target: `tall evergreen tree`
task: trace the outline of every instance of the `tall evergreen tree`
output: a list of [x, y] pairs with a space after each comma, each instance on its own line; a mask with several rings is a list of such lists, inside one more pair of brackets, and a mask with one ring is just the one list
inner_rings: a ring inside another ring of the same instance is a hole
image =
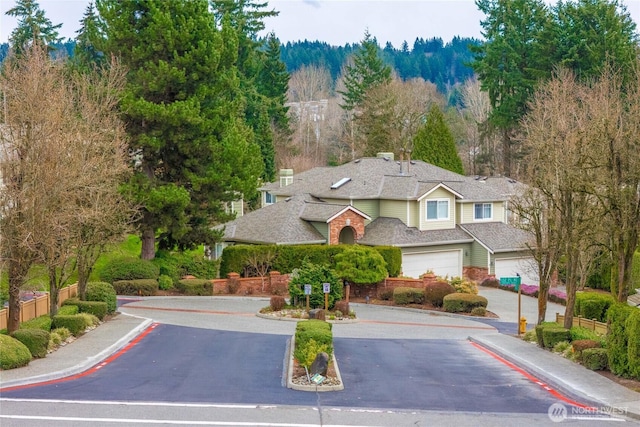
[[246, 124], [240, 78], [236, 65], [238, 58], [238, 38], [228, 19], [223, 20], [218, 28], [206, 0], [129, 0], [98, 0], [96, 6], [105, 24], [105, 44], [98, 47], [106, 54], [115, 54], [129, 70], [121, 112], [129, 133], [131, 149], [135, 160], [135, 172], [127, 188], [142, 210], [139, 228], [142, 235], [142, 258], [154, 258], [156, 235], [161, 248], [192, 248], [199, 244], [214, 244], [219, 235], [210, 227], [231, 218], [226, 209], [228, 203], [241, 197], [253, 195], [262, 169], [260, 151], [250, 127]]
[[280, 42], [274, 33], [270, 33], [267, 38], [264, 54], [264, 60], [261, 67], [258, 82], [258, 91], [262, 94], [267, 97], [268, 103], [269, 116], [273, 125], [280, 131], [287, 134], [290, 133], [289, 126], [288, 107], [286, 107], [288, 89], [290, 76], [281, 58]]
[[15, 54], [20, 55], [28, 49], [32, 44], [37, 43], [46, 46], [48, 50], [53, 50], [53, 45], [61, 41], [58, 31], [62, 24], [53, 25], [51, 21], [45, 16], [45, 12], [41, 9], [37, 1], [33, 0], [17, 0], [15, 6], [7, 11], [6, 15], [18, 18], [18, 25], [12, 32], [9, 37], [9, 41]]
[[[272, 77], [269, 73], [262, 74], [261, 69], [266, 60], [264, 49], [264, 40], [258, 40], [258, 33], [264, 29], [263, 19], [277, 15], [277, 12], [264, 10], [268, 3], [257, 3], [250, 0], [211, 0], [216, 18], [220, 23], [226, 16], [235, 32], [238, 41], [237, 50], [238, 59], [237, 64], [240, 81], [240, 85], [245, 101], [244, 111], [247, 122], [251, 127], [261, 150], [264, 167], [262, 177], [265, 181], [272, 181], [275, 177], [275, 161], [274, 134], [270, 125], [273, 121], [272, 113], [278, 113], [273, 108], [274, 104], [283, 100], [287, 90], [274, 98], [268, 96], [264, 88], [270, 85], [272, 89], [283, 88], [278, 82], [264, 81], [260, 79]], [[280, 107], [284, 108], [283, 101]]]
[[346, 66], [346, 74], [344, 77], [345, 90], [339, 92], [343, 97], [342, 108], [348, 112], [352, 112], [358, 108], [363, 103], [368, 90], [379, 85], [390, 82], [391, 78], [391, 68], [384, 63], [379, 53], [379, 47], [375, 38], [373, 38], [368, 31], [365, 31], [365, 36], [361, 44], [360, 48], [353, 57], [353, 65]]
[[95, 5], [91, 2], [87, 6], [81, 22], [81, 26], [77, 33], [74, 51], [73, 61], [78, 67], [85, 68], [89, 68], [93, 66], [103, 66], [106, 62], [105, 55], [96, 46], [94, 40], [99, 40], [99, 43], [103, 43], [104, 31], [101, 27], [102, 24], [96, 12]]
[[626, 80], [632, 75], [638, 54], [639, 36], [636, 32], [636, 25], [623, 4], [616, 0], [578, 0], [569, 2], [559, 2], [552, 8], [553, 22], [551, 29], [550, 55], [556, 65], [572, 70], [579, 79], [593, 79], [599, 76], [608, 65], [621, 70]]
[[548, 55], [543, 54], [545, 32], [550, 24], [550, 14], [542, 0], [476, 0], [477, 7], [487, 16], [481, 23], [486, 43], [472, 48], [475, 53], [475, 61], [471, 64], [481, 80], [483, 90], [488, 92], [493, 109], [489, 118], [490, 123], [502, 134], [503, 163], [501, 172], [508, 176], [514, 173], [513, 162], [516, 152], [516, 135], [519, 122], [526, 112], [528, 103], [536, 87], [539, 78], [550, 76], [550, 68], [548, 64]]
[[457, 152], [455, 142], [450, 130], [445, 122], [443, 113], [438, 106], [433, 104], [427, 116], [425, 124], [418, 131], [414, 139], [412, 158], [421, 160], [451, 171], [461, 174], [464, 174], [462, 162]]

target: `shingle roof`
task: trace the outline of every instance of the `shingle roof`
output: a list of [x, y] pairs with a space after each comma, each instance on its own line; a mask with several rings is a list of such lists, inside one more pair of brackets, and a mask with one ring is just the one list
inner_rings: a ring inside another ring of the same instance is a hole
[[493, 252], [502, 252], [521, 251], [527, 249], [527, 243], [532, 243], [532, 236], [527, 232], [502, 222], [488, 222], [486, 223], [472, 223], [459, 225], [460, 227]]
[[287, 200], [276, 203], [246, 214], [229, 223], [225, 224], [224, 241], [230, 241], [248, 243], [295, 244], [325, 244], [326, 240], [311, 224], [301, 218], [301, 214], [305, 211], [308, 203], [313, 203], [313, 199], [307, 194], [293, 196]]
[[[402, 171], [399, 162], [382, 158], [362, 158], [339, 166], [331, 167], [319, 167], [294, 175], [292, 184], [281, 188], [279, 182], [266, 184], [261, 189], [279, 196], [289, 196], [295, 194], [307, 193], [319, 198], [346, 199], [374, 199], [411, 200], [419, 198], [439, 184], [443, 183], [461, 195], [465, 201], [505, 200], [504, 196], [490, 185], [474, 178], [458, 174], [421, 161], [412, 161], [410, 165], [405, 160]], [[331, 186], [344, 178], [351, 178], [348, 182], [332, 190]]]
[[380, 217], [370, 223], [366, 228], [364, 237], [358, 241], [359, 244], [375, 246], [380, 245], [388, 245], [401, 247], [418, 246], [424, 246], [468, 242], [472, 242], [473, 238], [458, 227], [453, 229], [439, 230], [421, 231], [413, 227], [407, 227], [403, 222], [396, 218]]

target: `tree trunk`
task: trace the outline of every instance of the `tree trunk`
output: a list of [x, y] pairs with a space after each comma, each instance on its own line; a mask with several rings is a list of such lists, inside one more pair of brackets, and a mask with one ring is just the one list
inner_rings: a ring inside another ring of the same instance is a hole
[[547, 280], [541, 279], [539, 284], [538, 305], [538, 316], [537, 323], [538, 325], [545, 321], [546, 317], [547, 305], [549, 292], [550, 284]]
[[350, 284], [351, 283], [347, 282], [345, 284], [345, 300], [347, 303], [348, 304], [349, 302], [350, 288]]
[[142, 241], [141, 258], [147, 260], [154, 259], [155, 255], [155, 231], [151, 228], [145, 228], [142, 233]]
[[86, 286], [88, 281], [88, 277], [91, 271], [88, 271], [84, 257], [78, 257], [77, 269], [78, 271], [78, 296], [80, 300], [86, 300]]
[[10, 333], [19, 329], [20, 323], [20, 288], [23, 282], [23, 276], [22, 267], [18, 261], [10, 259], [8, 262], [9, 284], [9, 315], [7, 329], [9, 333]]
[[503, 175], [507, 177], [511, 177], [511, 171], [512, 149], [512, 143], [511, 138], [509, 134], [509, 130], [505, 129], [503, 132], [503, 148], [502, 152], [503, 158]]
[[51, 268], [49, 272], [49, 282], [50, 304], [50, 310], [49, 314], [52, 319], [57, 313], [58, 309], [59, 291], [56, 278], [56, 273], [55, 268]]

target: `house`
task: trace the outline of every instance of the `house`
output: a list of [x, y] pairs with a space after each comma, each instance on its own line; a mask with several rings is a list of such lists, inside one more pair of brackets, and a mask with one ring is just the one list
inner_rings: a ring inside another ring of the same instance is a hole
[[295, 175], [291, 169], [282, 169], [279, 181], [261, 187], [262, 207], [226, 224], [223, 241], [215, 250], [218, 256], [224, 246], [235, 244], [276, 244], [281, 245], [354, 243], [371, 246], [388, 245], [399, 247], [402, 252], [402, 275], [416, 278], [429, 270], [440, 276], [463, 276], [479, 281], [491, 273], [499, 277], [521, 275], [524, 283], [538, 283], [528, 247], [529, 234], [509, 224], [508, 200], [515, 180], [463, 176], [421, 161], [395, 160], [392, 153], [380, 153], [377, 157], [358, 159], [337, 167], [319, 167]]

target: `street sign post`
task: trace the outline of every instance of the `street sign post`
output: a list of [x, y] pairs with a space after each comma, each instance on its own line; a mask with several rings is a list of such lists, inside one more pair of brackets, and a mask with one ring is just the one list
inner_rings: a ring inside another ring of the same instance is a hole
[[306, 299], [306, 311], [309, 312], [309, 299], [312, 292], [312, 286], [309, 284], [305, 284], [304, 287], [304, 292]]
[[520, 337], [521, 305], [521, 278], [518, 273], [516, 277], [500, 277], [500, 285], [514, 285], [515, 290], [518, 292], [518, 296], [517, 325], [517, 333]]
[[323, 290], [325, 297], [325, 311], [328, 311], [328, 297], [330, 290], [330, 283], [323, 283]]

